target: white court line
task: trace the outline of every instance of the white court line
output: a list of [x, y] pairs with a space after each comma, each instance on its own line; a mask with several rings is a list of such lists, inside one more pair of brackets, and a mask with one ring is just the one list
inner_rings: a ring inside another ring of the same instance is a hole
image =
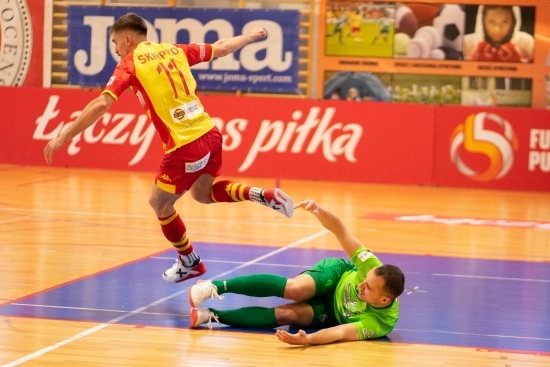
[[402, 329], [396, 328], [393, 330], [400, 331], [409, 331], [417, 333], [424, 333], [422, 334], [428, 333], [451, 334], [457, 335], [476, 336], [488, 337], [505, 338], [519, 339], [528, 340], [537, 340], [550, 341], [550, 338], [527, 337], [519, 336], [502, 335], [496, 334], [487, 334], [469, 333], [449, 331], [437, 330], [426, 330], [406, 329]]
[[[77, 307], [59, 306], [37, 304], [15, 303], [11, 303], [10, 305], [22, 306], [29, 307], [46, 308], [63, 309], [77, 310], [90, 311], [106, 312], [121, 313], [126, 313], [129, 311], [125, 310], [104, 309], [90, 308]], [[180, 314], [161, 313], [153, 312], [141, 312], [142, 314], [151, 315], [175, 316], [183, 316]], [[184, 317], [188, 315], [183, 315]]]
[[468, 275], [450, 274], [442, 274], [434, 273], [431, 275], [438, 276], [454, 277], [465, 278], [488, 279], [514, 281], [542, 282], [545, 283], [550, 283], [550, 280], [540, 279], [536, 279], [514, 278], [501, 277], [483, 276]]
[[[11, 367], [16, 366], [45, 354], [79, 339], [102, 329], [110, 325], [115, 324], [127, 318], [140, 313], [150, 308], [187, 292], [187, 290], [183, 290], [172, 294], [156, 301], [148, 305], [127, 313], [111, 320], [106, 323], [103, 323], [84, 331], [64, 340], [39, 350], [2, 366], [3, 367]], [[218, 275], [218, 277], [223, 277], [247, 266], [292, 248], [328, 233], [330, 232], [326, 229], [297, 241], [252, 260], [241, 264], [231, 270], [230, 270]]]

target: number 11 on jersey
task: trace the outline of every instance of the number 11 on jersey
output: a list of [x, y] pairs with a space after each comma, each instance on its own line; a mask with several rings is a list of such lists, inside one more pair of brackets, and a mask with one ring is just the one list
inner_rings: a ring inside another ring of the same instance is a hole
[[178, 93], [175, 80], [174, 79], [171, 72], [176, 70], [182, 82], [186, 95], [190, 95], [190, 93], [184, 76], [182, 71], [178, 68], [174, 59], [170, 59], [170, 60], [166, 66], [163, 62], [159, 63], [156, 69], [160, 75], [163, 70], [167, 77], [172, 87], [174, 94], [174, 96], [177, 100], [178, 96]]

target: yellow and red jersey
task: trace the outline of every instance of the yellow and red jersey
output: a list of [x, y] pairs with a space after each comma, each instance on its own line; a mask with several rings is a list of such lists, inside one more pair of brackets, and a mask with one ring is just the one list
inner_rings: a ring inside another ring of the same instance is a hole
[[213, 46], [209, 44], [192, 44], [188, 45], [164, 43], [156, 43], [147, 41], [139, 43], [135, 50], [122, 59], [115, 69], [103, 93], [107, 93], [116, 99], [129, 87], [133, 90], [152, 121], [161, 138], [166, 153], [174, 150], [197, 139], [215, 126], [214, 122], [204, 110], [203, 106], [196, 94], [197, 84], [191, 72], [190, 67], [201, 62], [211, 61], [213, 57]]

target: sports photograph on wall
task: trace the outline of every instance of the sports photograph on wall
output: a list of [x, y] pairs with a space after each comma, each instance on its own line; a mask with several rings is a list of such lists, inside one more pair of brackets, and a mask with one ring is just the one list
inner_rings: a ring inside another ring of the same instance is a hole
[[349, 1], [328, 1], [326, 15], [326, 26], [325, 45], [326, 55], [387, 57], [391, 57], [393, 52], [394, 20], [395, 3], [380, 3]]

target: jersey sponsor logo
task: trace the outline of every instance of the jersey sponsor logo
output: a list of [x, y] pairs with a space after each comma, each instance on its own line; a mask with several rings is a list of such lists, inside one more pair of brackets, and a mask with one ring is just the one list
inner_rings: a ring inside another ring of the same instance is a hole
[[32, 22], [28, 6], [26, 0], [16, 0], [12, 1], [0, 1], [0, 86], [22, 86], [29, 68], [32, 49]]
[[360, 313], [360, 310], [358, 310], [358, 301], [357, 303], [355, 296], [351, 294], [353, 293], [351, 291], [353, 287], [351, 282], [348, 282], [344, 288], [344, 300], [343, 305], [345, 310], [344, 315], [347, 319], [348, 319], [354, 315]]
[[[185, 120], [191, 119], [203, 113], [203, 109], [200, 105], [198, 101], [195, 100], [188, 103], [175, 107], [170, 110], [170, 114], [172, 118], [175, 123], [179, 123]], [[191, 127], [189, 126], [182, 126], [182, 128]]]
[[362, 329], [363, 339], [369, 339], [373, 337], [374, 335], [374, 330], [369, 330], [365, 328]]
[[368, 251], [365, 250], [365, 251], [360, 252], [358, 255], [359, 260], [361, 260], [361, 262], [365, 262], [368, 258], [372, 256], [372, 253]]
[[177, 108], [174, 112], [174, 116], [173, 114], [174, 119], [179, 121], [183, 120], [186, 114], [185, 111], [179, 108]]
[[207, 164], [209, 160], [210, 155], [210, 151], [206, 156], [197, 161], [188, 163], [185, 164], [185, 172], [188, 173], [196, 172], [204, 168]]

